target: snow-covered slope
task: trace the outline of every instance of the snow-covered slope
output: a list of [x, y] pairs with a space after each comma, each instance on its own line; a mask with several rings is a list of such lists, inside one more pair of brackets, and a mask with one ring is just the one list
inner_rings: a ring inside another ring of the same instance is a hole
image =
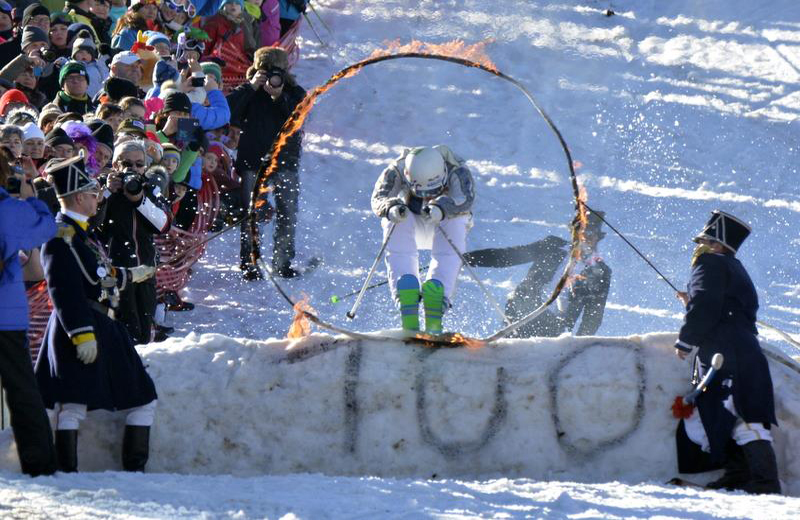
[[[302, 86], [312, 87], [391, 40], [486, 42], [486, 50], [499, 69], [524, 83], [555, 121], [571, 149], [592, 204], [643, 250], [678, 287], [686, 281], [691, 238], [713, 208], [728, 210], [753, 224], [754, 232], [738, 255], [752, 273], [762, 303], [760, 319], [794, 334], [800, 324], [798, 137], [800, 58], [800, 8], [795, 0], [579, 0], [448, 0], [320, 0], [313, 3], [335, 34], [315, 25], [329, 45], [321, 46], [312, 31], [303, 29], [303, 58], [294, 69]], [[309, 277], [284, 283], [295, 298], [305, 293], [322, 316], [342, 325], [347, 304], [331, 305], [328, 299], [358, 289], [380, 243], [379, 224], [369, 211], [369, 193], [380, 170], [403, 146], [443, 142], [468, 158], [476, 174], [478, 199], [468, 247], [511, 246], [555, 234], [566, 238], [572, 205], [564, 156], [541, 119], [515, 88], [480, 71], [442, 62], [402, 60], [370, 67], [324, 94], [307, 123], [303, 157], [299, 257], [323, 256], [325, 264]], [[532, 438], [552, 443], [553, 451], [543, 452], [554, 474], [530, 473], [508, 466], [496, 471], [497, 480], [479, 482], [338, 478], [309, 475], [260, 477], [86, 474], [30, 480], [5, 472], [0, 481], [0, 503], [16, 516], [61, 515], [157, 517], [441, 517], [535, 516], [540, 517], [793, 517], [799, 499], [676, 490], [653, 484], [632, 484], [636, 477], [661, 479], [670, 469], [640, 466], [638, 474], [611, 446], [596, 465], [586, 461], [571, 473], [557, 474], [568, 456], [562, 445], [536, 430]], [[267, 282], [244, 284], [238, 274], [238, 239], [232, 231], [211, 244], [185, 293], [197, 310], [170, 316], [181, 334], [196, 334], [145, 349], [166, 403], [193, 382], [196, 398], [180, 410], [159, 410], [151, 467], [166, 471], [251, 473], [260, 466], [288, 472], [303, 447], [321, 471], [336, 454], [319, 452], [302, 434], [249, 411], [273, 411], [269, 389], [263, 363], [244, 363], [245, 359], [274, 359], [263, 343], [198, 335], [206, 332], [256, 340], [284, 336], [292, 313]], [[434, 439], [471, 443], [484, 430], [495, 403], [497, 364], [470, 364], [463, 359], [487, 356], [483, 351], [439, 352], [422, 364], [441, 386], [424, 394]], [[614, 272], [609, 303], [600, 335], [625, 336], [677, 329], [682, 311], [669, 288], [611, 232], [601, 244], [602, 255]], [[322, 424], [343, 407], [346, 358], [358, 348], [348, 346], [279, 367], [307, 379], [284, 381], [292, 397], [283, 410], [293, 422]], [[649, 434], [653, 461], [672, 465], [669, 402], [684, 387], [677, 361], [664, 356], [665, 365], [646, 365], [649, 378], [665, 380], [663, 396], [652, 386], [639, 429]], [[500, 327], [475, 284], [464, 275], [446, 326], [474, 336]], [[396, 319], [384, 287], [368, 293], [353, 327], [366, 331], [395, 327]], [[98, 440], [100, 450], [84, 458], [94, 468], [113, 468], [115, 463], [98, 455], [119, 446], [103, 418], [87, 421], [85, 437]], [[416, 389], [396, 393], [403, 439], [419, 439]], [[499, 301], [524, 276], [525, 266], [510, 269], [477, 271]], [[180, 436], [220, 439], [219, 450], [232, 449], [236, 457], [182, 460], [198, 448], [179, 444]], [[268, 453], [255, 431], [277, 432], [276, 443], [289, 443], [291, 452], [260, 464], [243, 447], [256, 446], [256, 454]], [[577, 446], [593, 446], [603, 433], [568, 415], [564, 437]], [[470, 475], [434, 450], [428, 460], [406, 462], [391, 449], [376, 454], [417, 468], [444, 467], [449, 475]], [[553, 353], [560, 340], [542, 342], [530, 351], [509, 344], [505, 352], [556, 364], [563, 353]], [[417, 352], [392, 345], [381, 351], [416, 382]], [[387, 371], [372, 384], [390, 381], [393, 366], [362, 345], [364, 370]], [[798, 443], [778, 437], [784, 472], [797, 466]], [[518, 431], [500, 453], [529, 461], [524, 446], [526, 432]], [[334, 449], [342, 445], [346, 428], [339, 422], [335, 432], [314, 431]], [[531, 377], [534, 399], [549, 399], [548, 381]], [[583, 394], [558, 396], [575, 409], [593, 409]], [[551, 478], [584, 481], [625, 480], [628, 484], [580, 484], [553, 482]], [[376, 406], [385, 395], [357, 395], [359, 406]], [[578, 357], [560, 372], [582, 385], [590, 384], [569, 371], [581, 364]], [[481, 409], [466, 418], [454, 412], [467, 401]], [[443, 369], [452, 363], [468, 375], [456, 382]], [[378, 415], [368, 431], [394, 432]], [[509, 396], [518, 399], [522, 380], [508, 379]], [[786, 354], [799, 355], [795, 348], [767, 334]], [[795, 411], [791, 400], [780, 403], [782, 418]], [[312, 370], [334, 360], [339, 373]], [[548, 433], [553, 433], [552, 417], [540, 411]], [[632, 393], [625, 390], [620, 398], [628, 411]], [[608, 383], [609, 371], [597, 370], [598, 381]], [[344, 474], [368, 468], [353, 463]]]

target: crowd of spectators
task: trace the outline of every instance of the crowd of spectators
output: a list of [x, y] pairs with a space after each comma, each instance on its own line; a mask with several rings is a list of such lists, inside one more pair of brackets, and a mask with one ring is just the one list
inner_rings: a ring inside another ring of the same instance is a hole
[[[1, 346], [15, 352], [14, 363], [27, 351], [22, 291], [47, 284], [54, 309], [42, 345], [42, 352], [35, 371], [40, 385], [59, 370], [54, 364], [66, 344], [75, 363], [98, 363], [115, 348], [104, 344], [101, 335], [71, 334], [62, 314], [63, 299], [52, 291], [78, 259], [84, 278], [93, 279], [73, 246], [75, 229], [97, 259], [91, 260], [104, 300], [69, 307], [91, 309], [121, 325], [133, 345], [164, 339], [173, 330], [164, 323], [164, 310], [185, 311], [194, 308], [173, 290], [158, 290], [155, 273], [162, 264], [158, 244], [172, 233], [195, 231], [205, 209], [200, 190], [212, 188], [220, 203], [216, 219], [199, 232], [216, 231], [239, 224], [246, 216], [258, 172], [266, 162], [273, 142], [284, 122], [306, 94], [290, 71], [294, 56], [281, 47], [306, 6], [304, 0], [47, 0], [39, 2], [0, 0], [0, 207], [23, 213], [35, 231], [0, 226], [15, 238], [0, 237], [0, 294], [13, 295], [14, 319], [0, 325]], [[292, 266], [299, 183], [297, 179], [302, 133], [296, 133], [282, 152], [279, 169], [271, 178], [273, 198], [257, 216], [276, 215], [272, 268], [278, 276], [291, 277], [299, 274]], [[19, 385], [10, 394], [26, 396], [30, 403], [14, 403], [21, 435], [28, 435], [43, 447], [41, 401], [31, 402], [32, 373], [8, 372], [5, 358], [0, 357], [3, 384]], [[250, 260], [249, 227], [242, 224], [241, 274], [246, 281], [264, 277]], [[28, 456], [24, 442], [19, 446], [24, 472], [35, 474], [53, 472], [52, 448], [43, 461]], [[78, 400], [78, 409], [60, 410], [64, 424], [78, 423], [88, 403]], [[141, 404], [151, 418], [156, 394], [147, 390]], [[63, 240], [75, 254], [60, 256], [52, 241]], [[38, 435], [20, 425], [31, 419]], [[60, 324], [66, 335], [60, 338], [53, 324]], [[112, 292], [101, 281], [114, 278]], [[59, 460], [57, 465], [72, 468], [72, 462]], [[60, 235], [51, 239], [57, 222]], [[65, 239], [63, 228], [74, 227]], [[12, 206], [14, 199], [29, 206]], [[50, 393], [44, 405], [53, 405]]]

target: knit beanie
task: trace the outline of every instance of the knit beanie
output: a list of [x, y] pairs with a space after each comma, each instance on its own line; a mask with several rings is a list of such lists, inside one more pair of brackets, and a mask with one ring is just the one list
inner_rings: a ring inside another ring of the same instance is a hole
[[47, 34], [43, 30], [38, 27], [32, 26], [26, 26], [23, 30], [20, 44], [20, 48], [24, 51], [27, 46], [33, 43], [41, 42], [49, 44], [49, 39]]
[[41, 129], [34, 123], [28, 123], [22, 127], [24, 137], [23, 142], [31, 139], [40, 139], [44, 140], [45, 136]]
[[180, 161], [181, 153], [177, 146], [171, 143], [165, 143], [163, 146], [163, 151], [162, 162], [166, 159], [171, 157], [176, 159], [176, 160]]
[[101, 120], [98, 120], [88, 124], [88, 125], [92, 132], [98, 143], [107, 146], [113, 154], [114, 146], [114, 132], [111, 126]]
[[43, 5], [39, 3], [32, 3], [25, 8], [23, 12], [22, 21], [21, 26], [26, 26], [32, 17], [41, 15], [45, 15], [50, 17], [50, 12], [48, 8]]
[[150, 46], [154, 46], [158, 43], [164, 43], [171, 46], [171, 42], [169, 38], [163, 33], [156, 31], [148, 31], [145, 33], [146, 41], [146, 45]]
[[138, 97], [138, 87], [132, 82], [123, 78], [111, 77], [105, 82], [105, 91], [110, 99], [117, 102], [123, 98], [129, 96]]
[[72, 74], [79, 74], [85, 78], [88, 83], [88, 76], [85, 65], [81, 62], [77, 61], [69, 61], [62, 66], [59, 75], [59, 85], [63, 87], [63, 85], [66, 79], [67, 75]]
[[174, 111], [180, 111], [190, 113], [191, 111], [191, 103], [189, 98], [185, 93], [179, 92], [172, 92], [165, 97], [162, 112], [166, 113]]
[[222, 70], [220, 66], [216, 63], [212, 62], [203, 62], [199, 64], [206, 75], [213, 75], [220, 86], [222, 83]]
[[39, 115], [38, 121], [38, 125], [40, 128], [45, 126], [45, 123], [51, 119], [55, 119], [63, 113], [57, 105], [53, 103], [49, 103], [43, 107]]
[[161, 85], [165, 82], [170, 80], [177, 81], [180, 76], [179, 71], [167, 61], [162, 59], [162, 60], [157, 61], [153, 69], [153, 75], [152, 80], [155, 85]]
[[71, 57], [74, 59], [75, 54], [80, 50], [84, 50], [90, 53], [93, 59], [97, 59], [98, 52], [97, 47], [91, 34], [87, 31], [81, 31], [77, 36], [72, 45]]
[[50, 15], [50, 24], [51, 28], [56, 25], [63, 25], [69, 27], [72, 23], [71, 19], [68, 17], [67, 13], [63, 12], [55, 12]]
[[29, 100], [24, 93], [17, 89], [10, 89], [5, 92], [0, 98], [0, 116], [4, 116], [6, 112], [7, 108], [10, 103], [22, 103], [29, 104]]
[[52, 129], [45, 137], [45, 144], [48, 146], [53, 147], [64, 144], [68, 144], [74, 146], [74, 142], [61, 127]]

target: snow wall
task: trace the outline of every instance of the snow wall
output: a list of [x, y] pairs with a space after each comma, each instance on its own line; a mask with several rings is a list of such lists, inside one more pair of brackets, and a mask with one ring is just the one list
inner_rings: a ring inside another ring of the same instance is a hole
[[[260, 342], [208, 334], [146, 346], [141, 352], [159, 392], [159, 404], [151, 440], [150, 472], [251, 475], [306, 472], [342, 475], [431, 478], [526, 477], [541, 480], [610, 481], [664, 481], [676, 475], [674, 436], [676, 423], [669, 409], [675, 396], [689, 391], [689, 363], [673, 355], [674, 333], [618, 338], [592, 337], [501, 341], [493, 347], [429, 349], [394, 341], [360, 341], [318, 334], [297, 341], [279, 340]], [[800, 373], [771, 360], [780, 428], [773, 431], [785, 492], [800, 496]], [[119, 469], [124, 414], [95, 411], [83, 423], [78, 444], [81, 471]], [[4, 467], [19, 467], [6, 431]]]

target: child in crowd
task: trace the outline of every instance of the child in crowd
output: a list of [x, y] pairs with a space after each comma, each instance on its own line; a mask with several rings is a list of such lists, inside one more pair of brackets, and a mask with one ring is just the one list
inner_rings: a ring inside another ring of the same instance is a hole
[[109, 125], [115, 134], [120, 124], [124, 118], [124, 113], [122, 108], [118, 105], [111, 103], [104, 103], [99, 105], [95, 115]]
[[81, 31], [73, 42], [72, 49], [72, 60], [84, 63], [88, 77], [88, 87], [85, 94], [93, 98], [103, 87], [104, 82], [109, 75], [109, 70], [106, 64], [103, 60], [98, 60], [98, 51], [91, 34], [87, 31]]
[[143, 101], [133, 96], [128, 96], [121, 99], [120, 106], [123, 112], [122, 119], [136, 119], [141, 121], [145, 121], [146, 110]]

